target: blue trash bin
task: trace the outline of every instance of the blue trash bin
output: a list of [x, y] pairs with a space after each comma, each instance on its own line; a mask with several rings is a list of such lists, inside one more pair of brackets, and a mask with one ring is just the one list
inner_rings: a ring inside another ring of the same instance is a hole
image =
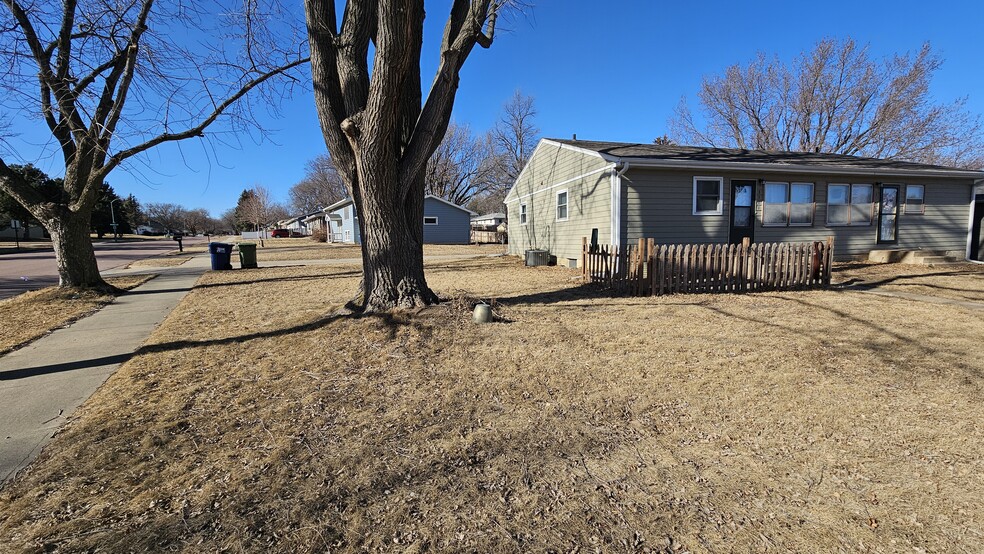
[[209, 242], [209, 250], [211, 257], [211, 270], [231, 270], [231, 253], [234, 245], [225, 243], [215, 242]]

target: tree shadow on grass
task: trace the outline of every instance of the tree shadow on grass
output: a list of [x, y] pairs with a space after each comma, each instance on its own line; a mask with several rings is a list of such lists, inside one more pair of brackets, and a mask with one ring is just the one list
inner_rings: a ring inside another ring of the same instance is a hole
[[308, 281], [327, 280], [354, 277], [358, 277], [362, 275], [362, 270], [357, 271], [349, 271], [315, 275], [284, 277], [275, 277], [251, 279], [247, 280], [215, 283], [196, 284], [191, 290], [207, 289], [265, 283], [287, 283], [299, 281]]
[[325, 329], [341, 321], [367, 319], [375, 319], [381, 321], [389, 331], [390, 339], [394, 338], [398, 329], [405, 326], [414, 324], [413, 320], [399, 314], [382, 313], [378, 314], [363, 314], [341, 311], [334, 314], [328, 315], [309, 322], [293, 326], [214, 339], [194, 340], [181, 340], [158, 343], [141, 346], [133, 355], [139, 355], [174, 351], [190, 348], [239, 344], [252, 340], [281, 337], [288, 335]]
[[24, 368], [0, 372], [0, 382], [16, 380], [31, 377], [56, 373], [60, 373], [82, 369], [104, 366], [109, 366], [122, 364], [131, 358], [133, 354], [129, 353], [124, 353], [96, 358]]

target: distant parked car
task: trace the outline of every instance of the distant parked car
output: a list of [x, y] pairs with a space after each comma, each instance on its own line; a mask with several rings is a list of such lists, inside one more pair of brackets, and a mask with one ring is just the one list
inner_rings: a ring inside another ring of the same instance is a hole
[[289, 238], [290, 234], [289, 230], [285, 229], [274, 229], [271, 233], [271, 237], [276, 238]]

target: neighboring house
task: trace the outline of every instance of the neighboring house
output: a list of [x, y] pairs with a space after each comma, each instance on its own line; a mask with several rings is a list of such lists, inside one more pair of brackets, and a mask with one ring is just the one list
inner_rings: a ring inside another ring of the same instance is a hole
[[0, 238], [7, 238], [14, 239], [16, 234], [16, 238], [20, 239], [33, 238], [43, 238], [47, 236], [47, 233], [43, 227], [39, 225], [33, 225], [22, 221], [20, 228], [15, 229], [10, 227], [10, 223], [0, 224]]
[[[470, 239], [470, 218], [476, 213], [433, 195], [426, 195], [424, 201], [423, 232], [424, 244], [468, 244]], [[358, 218], [356, 214], [354, 203], [351, 199], [346, 199], [324, 208], [324, 219], [328, 222], [328, 241], [361, 244], [361, 235]]]
[[740, 243], [744, 237], [756, 242], [819, 241], [833, 235], [837, 259], [861, 257], [876, 249], [940, 250], [963, 258], [971, 255], [971, 209], [973, 188], [984, 183], [984, 172], [905, 162], [816, 153], [776, 152], [553, 139], [542, 139], [505, 200], [510, 226], [510, 254], [521, 255], [525, 249], [545, 249], [560, 260], [580, 260], [583, 236], [602, 244], [632, 245], [640, 238], [653, 238], [659, 243]]
[[327, 227], [326, 219], [324, 210], [319, 210], [302, 218], [303, 223], [305, 224], [311, 233], [316, 232]]
[[167, 231], [163, 226], [155, 222], [149, 222], [144, 224], [137, 226], [136, 230], [136, 234], [141, 235], [164, 235]]
[[328, 232], [328, 242], [336, 242], [361, 244], [361, 235], [354, 203], [352, 199], [345, 199], [324, 208], [325, 216]]
[[471, 218], [471, 226], [478, 228], [494, 228], [506, 221], [506, 214], [502, 213], [489, 213], [491, 214], [477, 215]]
[[312, 234], [305, 221], [306, 216], [299, 216], [278, 222], [277, 228], [286, 229], [290, 231], [292, 235], [294, 234], [298, 234], [306, 236]]

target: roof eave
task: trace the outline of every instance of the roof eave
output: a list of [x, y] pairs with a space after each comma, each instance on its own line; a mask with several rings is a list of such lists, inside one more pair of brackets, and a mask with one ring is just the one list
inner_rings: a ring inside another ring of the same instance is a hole
[[872, 168], [862, 168], [856, 167], [850, 168], [821, 165], [777, 164], [738, 162], [705, 162], [689, 160], [655, 160], [647, 158], [619, 157], [614, 157], [612, 161], [627, 162], [632, 166], [641, 167], [675, 169], [710, 169], [743, 170], [777, 173], [824, 173], [842, 175], [860, 175], [894, 177], [920, 177], [963, 178], [979, 179], [984, 178], [984, 172], [949, 170], [931, 170], [927, 169], [915, 170]]

